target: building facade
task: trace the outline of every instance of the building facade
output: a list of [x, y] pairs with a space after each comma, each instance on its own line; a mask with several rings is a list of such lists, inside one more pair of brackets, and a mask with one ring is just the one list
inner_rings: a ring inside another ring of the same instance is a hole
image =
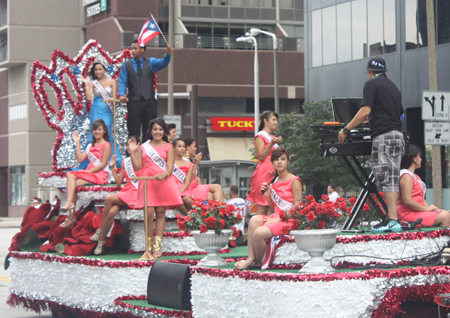
[[[173, 68], [174, 114], [180, 116], [181, 122], [179, 134], [184, 137], [196, 136], [198, 147], [206, 159], [220, 160], [220, 164], [201, 171], [203, 182], [213, 182], [212, 177], [229, 170], [222, 160], [231, 160], [230, 167], [252, 158], [250, 151], [254, 133], [247, 121], [253, 118], [254, 106], [254, 53], [252, 44], [237, 43], [236, 39], [253, 27], [277, 34], [280, 111], [302, 113], [301, 106], [305, 98], [303, 65], [304, 61], [303, 50], [304, 42], [303, 1], [299, 0], [195, 0], [132, 0], [89, 0], [69, 1], [47, 0], [0, 0], [0, 68], [0, 106], [5, 116], [1, 116], [0, 143], [5, 151], [0, 154], [0, 190], [4, 190], [0, 196], [0, 215], [18, 216], [22, 214], [37, 188], [37, 172], [51, 170], [51, 151], [56, 135], [47, 125], [34, 102], [30, 85], [30, 67], [36, 59], [48, 65], [53, 50], [58, 49], [73, 57], [87, 40], [95, 38], [112, 56], [131, 45], [151, 11], [168, 41], [170, 2], [173, 4], [174, 33], [172, 64]], [[274, 108], [274, 66], [271, 37], [258, 35], [260, 111]], [[168, 114], [169, 69], [158, 72], [158, 112], [160, 118]], [[148, 43], [145, 56], [161, 58], [165, 52], [164, 38], [160, 36]], [[245, 189], [249, 186], [250, 178], [246, 173], [244, 180], [234, 173], [243, 169], [232, 168], [233, 179]], [[219, 121], [227, 123], [218, 129], [213, 123]]]
[[[426, 162], [418, 173], [427, 183], [427, 201], [432, 202], [433, 197], [431, 167], [431, 146], [424, 145], [424, 123], [421, 117], [422, 109], [422, 92], [429, 89], [428, 50], [426, 15], [426, 0], [325, 0], [319, 1], [309, 0], [304, 2], [306, 38], [305, 47], [305, 100], [323, 100], [329, 97], [362, 97], [363, 84], [367, 81], [366, 68], [368, 59], [373, 56], [382, 56], [386, 61], [388, 71], [387, 75], [399, 88], [402, 93], [402, 101], [405, 112], [404, 129], [409, 130], [411, 143], [418, 145], [426, 154]], [[446, 59], [450, 52], [450, 0], [435, 0], [435, 25], [437, 48], [438, 91], [450, 91], [450, 74]], [[442, 169], [444, 209], [450, 209], [450, 184], [448, 146], [442, 146]]]

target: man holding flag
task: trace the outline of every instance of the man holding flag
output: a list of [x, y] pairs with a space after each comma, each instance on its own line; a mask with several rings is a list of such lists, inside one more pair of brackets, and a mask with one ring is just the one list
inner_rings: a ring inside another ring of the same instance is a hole
[[[142, 29], [138, 39], [133, 42], [131, 50], [133, 57], [124, 63], [119, 74], [119, 98], [121, 103], [127, 103], [128, 111], [128, 120], [127, 124], [129, 135], [139, 138], [141, 133], [141, 125], [143, 135], [142, 142], [145, 142], [145, 135], [148, 128], [148, 124], [151, 119], [157, 118], [158, 115], [157, 110], [155, 86], [155, 73], [165, 68], [169, 64], [173, 50], [171, 46], [167, 44], [167, 52], [162, 59], [152, 58], [149, 59], [143, 56], [146, 49], [146, 43], [158, 35], [162, 33], [159, 28], [152, 15], [145, 23]], [[128, 99], [125, 95], [128, 87]]]

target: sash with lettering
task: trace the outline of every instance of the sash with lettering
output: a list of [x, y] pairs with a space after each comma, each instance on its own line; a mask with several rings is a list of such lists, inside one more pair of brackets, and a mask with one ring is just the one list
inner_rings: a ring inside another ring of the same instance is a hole
[[[271, 184], [270, 186], [271, 194], [270, 192], [271, 198], [274, 202], [280, 209], [284, 211], [289, 210], [293, 207], [293, 204], [279, 197], [276, 192], [273, 188]], [[275, 183], [278, 179], [278, 176], [275, 180]]]
[[[260, 135], [265, 137], [269, 142], [270, 143], [273, 138], [272, 136], [265, 131], [261, 130], [263, 131], [259, 131], [256, 136]], [[277, 143], [273, 146], [276, 150], [279, 146]]]
[[173, 175], [183, 184], [185, 183], [186, 177], [186, 176], [182, 170], [175, 164], [174, 163]]
[[[111, 97], [104, 87], [103, 86], [98, 80], [94, 80], [91, 82], [93, 85], [97, 90], [103, 99], [108, 99]], [[105, 102], [109, 108], [112, 114], [114, 114], [112, 104], [108, 102]]]
[[[87, 155], [90, 162], [95, 166], [97, 166], [101, 164], [101, 160], [93, 155], [90, 151], [91, 146], [92, 144], [90, 143], [86, 149]], [[103, 169], [104, 172], [105, 170], [108, 174], [108, 178], [107, 179], [109, 184], [111, 180], [112, 173], [110, 169], [108, 163]]]
[[132, 166], [131, 158], [129, 157], [128, 157], [124, 159], [124, 164], [125, 170], [127, 173], [129, 180], [137, 190], [138, 188], [138, 186], [139, 180], [132, 180], [129, 178], [133, 178], [137, 177], [137, 176]]
[[166, 163], [160, 156], [156, 151], [150, 144], [150, 141], [148, 141], [143, 144], [146, 153], [150, 158], [158, 167], [164, 171], [166, 171], [167, 167], [167, 165]]

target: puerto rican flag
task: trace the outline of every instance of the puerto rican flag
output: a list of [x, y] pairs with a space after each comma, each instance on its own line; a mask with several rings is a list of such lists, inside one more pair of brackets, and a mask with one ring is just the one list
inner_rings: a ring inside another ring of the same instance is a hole
[[152, 16], [150, 16], [150, 17], [144, 24], [139, 35], [138, 41], [138, 45], [142, 47], [144, 47], [146, 44], [148, 42], [160, 34], [161, 34], [159, 27]]

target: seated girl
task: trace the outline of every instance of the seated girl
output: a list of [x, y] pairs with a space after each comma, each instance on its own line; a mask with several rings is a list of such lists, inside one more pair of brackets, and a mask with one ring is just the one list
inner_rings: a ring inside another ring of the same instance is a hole
[[118, 176], [115, 167], [116, 169], [116, 155], [113, 155], [110, 164], [112, 174], [118, 186], [120, 187], [125, 177], [126, 181], [125, 185], [119, 193], [111, 195], [106, 198], [102, 218], [101, 226], [94, 235], [90, 238], [91, 242], [98, 242], [97, 246], [94, 251], [95, 256], [102, 254], [107, 235], [110, 230], [113, 223], [115, 215], [120, 211], [121, 207], [126, 207], [135, 205], [137, 191], [139, 180], [130, 180], [130, 177], [136, 177], [139, 175], [134, 170], [132, 166], [131, 160], [129, 157], [124, 159], [121, 168], [120, 173]]
[[263, 215], [259, 215], [253, 216], [250, 220], [248, 230], [248, 258], [235, 263], [235, 267], [240, 270], [249, 268], [260, 267], [262, 263], [262, 259], [266, 248], [266, 241], [275, 236], [279, 236], [283, 235], [286, 229], [290, 229], [288, 222], [280, 220], [279, 212], [289, 210], [295, 205], [301, 203], [302, 199], [302, 183], [298, 176], [289, 173], [288, 166], [290, 161], [288, 152], [283, 148], [279, 148], [274, 150], [271, 157], [271, 161], [276, 173], [275, 177], [268, 185], [265, 181], [261, 187], [261, 193], [263, 193], [269, 205], [275, 212], [269, 216]]
[[73, 226], [76, 222], [76, 218], [74, 212], [77, 197], [76, 190], [77, 187], [90, 183], [98, 185], [108, 184], [112, 173], [111, 172], [108, 163], [111, 153], [111, 145], [109, 142], [108, 128], [102, 119], [97, 119], [93, 124], [92, 130], [93, 136], [92, 141], [83, 153], [81, 152], [80, 143], [80, 137], [76, 131], [73, 132], [73, 136], [76, 146], [76, 157], [78, 162], [82, 162], [88, 157], [89, 163], [87, 170], [72, 171], [67, 173], [67, 182], [66, 189], [68, 198], [66, 204], [60, 208], [61, 212], [69, 211], [69, 215], [60, 226], [66, 228]]
[[429, 205], [425, 199], [426, 187], [425, 183], [421, 180], [419, 176], [413, 173], [415, 170], [421, 167], [422, 158], [421, 157], [422, 153], [421, 149], [414, 145], [409, 145], [409, 151], [402, 157], [400, 169], [399, 196], [397, 207], [398, 220], [402, 223], [414, 222], [421, 218], [422, 218], [420, 225], [428, 227], [450, 227], [450, 213], [433, 205]]

